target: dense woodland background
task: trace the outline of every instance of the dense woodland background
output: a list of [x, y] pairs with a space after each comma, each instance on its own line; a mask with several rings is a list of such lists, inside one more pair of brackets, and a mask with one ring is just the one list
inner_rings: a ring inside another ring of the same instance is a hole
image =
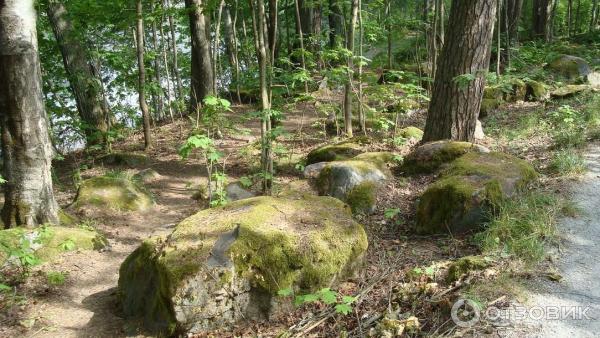
[[[132, 323], [122, 300], [128, 277], [145, 286], [156, 278], [155, 271], [129, 270], [151, 236], [164, 236], [166, 244], [177, 230], [187, 235], [186, 216], [245, 221], [228, 215], [225, 207], [252, 196], [323, 219], [334, 218], [365, 230], [368, 245], [358, 240], [351, 245], [364, 249], [364, 264], [355, 277], [333, 285], [267, 285], [272, 296], [295, 301], [297, 306], [272, 320], [227, 326], [212, 325], [207, 333], [219, 336], [309, 336], [418, 336], [490, 333], [488, 322], [469, 330], [453, 325], [448, 315], [455, 299], [467, 296], [482, 304], [514, 297], [520, 280], [534, 276], [560, 280], [547, 258], [547, 247], [558, 243], [557, 219], [578, 214], [565, 191], [571, 180], [585, 172], [583, 147], [600, 138], [600, 8], [598, 0], [136, 0], [0, 0], [0, 103], [3, 169], [0, 182], [4, 193], [0, 239], [0, 335], [19, 336], [24, 334], [114, 336], [141, 334], [148, 323]], [[386, 177], [380, 186], [338, 196], [326, 162], [346, 164], [352, 160], [370, 163], [366, 168], [349, 168], [362, 175], [366, 169]], [[188, 323], [167, 323], [160, 333], [182, 334]], [[348, 204], [349, 208], [322, 200], [311, 200], [315, 194], [333, 196]], [[482, 211], [476, 222], [463, 215], [474, 205]], [[461, 217], [468, 220], [469, 233], [452, 222]], [[315, 204], [316, 211], [294, 201], [305, 199]], [[155, 250], [171, 260], [163, 246]], [[169, 261], [168, 269], [186, 261]]]

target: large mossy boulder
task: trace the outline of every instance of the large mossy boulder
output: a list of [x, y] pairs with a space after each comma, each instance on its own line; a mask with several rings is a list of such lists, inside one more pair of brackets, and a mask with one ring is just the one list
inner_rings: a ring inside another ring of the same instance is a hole
[[478, 230], [487, 219], [493, 206], [498, 205], [501, 201], [514, 195], [537, 177], [537, 173], [528, 162], [503, 153], [469, 153], [454, 161], [441, 176], [440, 180], [430, 185], [421, 197], [417, 207], [416, 224], [416, 231], [421, 234], [441, 233], [462, 234]]
[[134, 167], [147, 165], [149, 161], [147, 155], [133, 153], [121, 152], [113, 153], [107, 154], [99, 158], [100, 162], [105, 165], [125, 166]]
[[556, 74], [560, 76], [569, 80], [577, 80], [586, 77], [590, 72], [591, 74], [591, 69], [587, 61], [579, 57], [572, 56], [568, 55], [561, 55], [556, 58], [547, 65], [547, 68], [551, 70]]
[[349, 159], [363, 152], [364, 150], [363, 144], [369, 143], [367, 137], [356, 137], [345, 141], [330, 145], [321, 146], [313, 150], [307, 155], [306, 164], [308, 165], [320, 162], [328, 162]]
[[483, 146], [467, 142], [442, 140], [424, 144], [418, 147], [405, 157], [403, 162], [402, 169], [405, 173], [412, 174], [426, 174], [434, 172], [442, 166], [469, 152], [482, 153], [488, 153], [490, 150]]
[[[362, 159], [358, 156], [350, 160], [331, 162], [321, 170], [316, 180], [316, 188], [319, 194], [334, 197], [347, 203], [355, 213], [370, 213], [375, 210], [378, 191], [383, 182], [390, 176], [384, 156], [380, 158], [365, 156], [370, 153], [365, 153]], [[379, 153], [371, 153], [374, 155]]]
[[[33, 229], [15, 228], [0, 230], [0, 246], [17, 251], [24, 251], [32, 254], [43, 262], [47, 261], [51, 261], [64, 252], [78, 250], [99, 250], [105, 248], [108, 243], [105, 237], [93, 230], [84, 229], [59, 226], [45, 226]], [[11, 259], [6, 250], [0, 250], [0, 266], [4, 265], [7, 259]]]
[[421, 141], [422, 138], [424, 133], [421, 129], [418, 128], [413, 126], [408, 126], [410, 127], [403, 128], [399, 130], [398, 131], [398, 136], [402, 137], [409, 140]]
[[154, 205], [154, 201], [149, 192], [136, 182], [123, 177], [117, 177], [99, 176], [83, 181], [79, 188], [76, 199], [73, 205], [74, 208], [91, 207], [112, 208], [125, 211], [144, 211], [149, 209]]
[[589, 89], [589, 85], [565, 85], [565, 86], [558, 88], [551, 92], [551, 97], [556, 98], [567, 98], [575, 95], [585, 91], [585, 90]]
[[294, 290], [297, 294], [308, 293], [330, 286], [356, 273], [368, 245], [366, 234], [362, 226], [354, 221], [348, 207], [334, 198], [304, 195], [300, 198], [257, 197], [234, 202], [222, 207], [204, 210], [182, 221], [169, 236], [148, 239], [121, 264], [118, 286], [120, 300], [125, 316], [141, 318], [146, 328], [164, 335], [187, 332], [192, 333], [229, 325], [243, 319], [265, 319], [284, 310], [289, 300], [276, 296], [280, 290]]

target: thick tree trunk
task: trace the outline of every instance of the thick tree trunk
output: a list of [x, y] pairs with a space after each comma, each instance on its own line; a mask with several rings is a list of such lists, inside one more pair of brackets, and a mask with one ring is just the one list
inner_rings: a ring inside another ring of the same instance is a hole
[[81, 120], [84, 124], [83, 130], [86, 137], [86, 143], [89, 146], [98, 144], [105, 145], [106, 135], [108, 131], [108, 118], [106, 114], [109, 108], [104, 105], [105, 99], [101, 80], [85, 49], [77, 39], [76, 34], [69, 18], [66, 7], [62, 2], [51, 0], [48, 4], [47, 11], [49, 20], [63, 58], [64, 65], [75, 100]]
[[32, 0], [1, 0], [0, 5], [0, 118], [4, 177], [7, 181], [4, 188], [5, 200], [2, 212], [2, 220], [7, 228], [18, 226], [33, 227], [40, 224], [49, 223], [58, 224], [58, 206], [54, 198], [51, 174], [51, 162], [53, 153], [47, 127], [47, 118], [43, 101], [41, 78], [41, 71], [38, 53], [36, 25], [36, 15]]
[[137, 0], [136, 7], [136, 12], [137, 16], [136, 23], [136, 44], [138, 64], [138, 85], [139, 103], [142, 113], [144, 137], [144, 148], [147, 149], [151, 148], [152, 144], [151, 138], [150, 119], [150, 115], [145, 96], [145, 89], [146, 73], [144, 61], [144, 34], [143, 11], [142, 0]]
[[190, 110], [191, 114], [201, 107], [203, 98], [208, 95], [213, 94], [213, 71], [211, 62], [210, 43], [208, 37], [207, 26], [207, 21], [203, 13], [204, 7], [202, 0], [185, 0], [186, 7], [188, 7], [191, 32], [192, 57], [191, 74], [191, 89]]
[[532, 32], [534, 38], [542, 39], [547, 42], [551, 41], [552, 35], [551, 22], [552, 6], [553, 0], [533, 0], [533, 17]]
[[474, 134], [485, 83], [485, 75], [489, 69], [490, 52], [497, 6], [496, 0], [475, 0], [469, 1], [453, 0], [450, 15], [444, 46], [438, 62], [434, 85], [423, 140], [424, 142], [446, 139], [473, 141]]

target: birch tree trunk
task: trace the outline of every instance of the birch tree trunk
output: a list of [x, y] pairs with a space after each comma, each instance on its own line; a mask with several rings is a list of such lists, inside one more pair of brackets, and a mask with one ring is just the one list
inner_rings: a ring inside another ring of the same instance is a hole
[[146, 73], [144, 61], [144, 34], [143, 11], [142, 0], [137, 0], [136, 5], [136, 12], [137, 16], [136, 23], [136, 42], [138, 65], [138, 97], [140, 108], [142, 112], [144, 139], [144, 148], [149, 149], [152, 145], [150, 125], [150, 115], [145, 95], [145, 89]]
[[40, 63], [38, 52], [36, 25], [36, 17], [33, 0], [1, 0], [0, 6], [0, 120], [4, 174], [7, 181], [4, 188], [5, 202], [2, 211], [2, 220], [6, 228], [18, 226], [32, 227], [46, 223], [58, 224], [58, 206], [54, 198], [51, 174], [51, 162], [53, 153], [47, 127], [48, 123], [43, 100]]
[[450, 15], [444, 46], [438, 62], [434, 85], [423, 138], [424, 142], [446, 139], [466, 141], [474, 141], [474, 134], [485, 83], [485, 75], [489, 69], [490, 55], [497, 5], [496, 0], [453, 0]]
[[84, 125], [83, 129], [86, 139], [86, 145], [105, 145], [108, 128], [108, 108], [105, 104], [105, 99], [101, 80], [86, 50], [77, 37], [68, 15], [65, 5], [61, 1], [50, 0], [47, 7], [48, 18], [61, 53], [65, 69], [76, 103], [80, 118]]

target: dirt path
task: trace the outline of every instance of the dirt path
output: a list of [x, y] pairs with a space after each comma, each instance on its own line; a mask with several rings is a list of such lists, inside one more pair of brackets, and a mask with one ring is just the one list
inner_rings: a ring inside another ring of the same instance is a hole
[[189, 166], [168, 164], [171, 161], [156, 161], [151, 166], [163, 177], [148, 185], [158, 203], [154, 209], [144, 214], [134, 213], [124, 214], [110, 210], [98, 218], [97, 228], [107, 235], [111, 247], [103, 252], [77, 252], [66, 254], [58, 261], [53, 263], [44, 269], [69, 272], [67, 283], [48, 297], [40, 297], [28, 314], [29, 318], [36, 320], [36, 324], [27, 336], [44, 337], [117, 337], [138, 335], [134, 326], [127, 323], [119, 316], [116, 293], [119, 267], [124, 260], [139, 244], [145, 237], [171, 232], [172, 225], [199, 210], [197, 203], [190, 198], [191, 193], [185, 186], [190, 182], [200, 178], [192, 175], [201, 171]]
[[506, 331], [506, 337], [597, 337], [600, 333], [600, 145], [593, 145], [588, 150], [585, 157], [589, 170], [580, 181], [572, 187], [573, 200], [580, 209], [580, 216], [573, 218], [565, 218], [558, 226], [558, 230], [564, 240], [564, 247], [561, 247], [557, 268], [563, 279], [558, 283], [540, 279], [532, 282], [524, 305], [529, 318], [516, 322], [514, 330]]

